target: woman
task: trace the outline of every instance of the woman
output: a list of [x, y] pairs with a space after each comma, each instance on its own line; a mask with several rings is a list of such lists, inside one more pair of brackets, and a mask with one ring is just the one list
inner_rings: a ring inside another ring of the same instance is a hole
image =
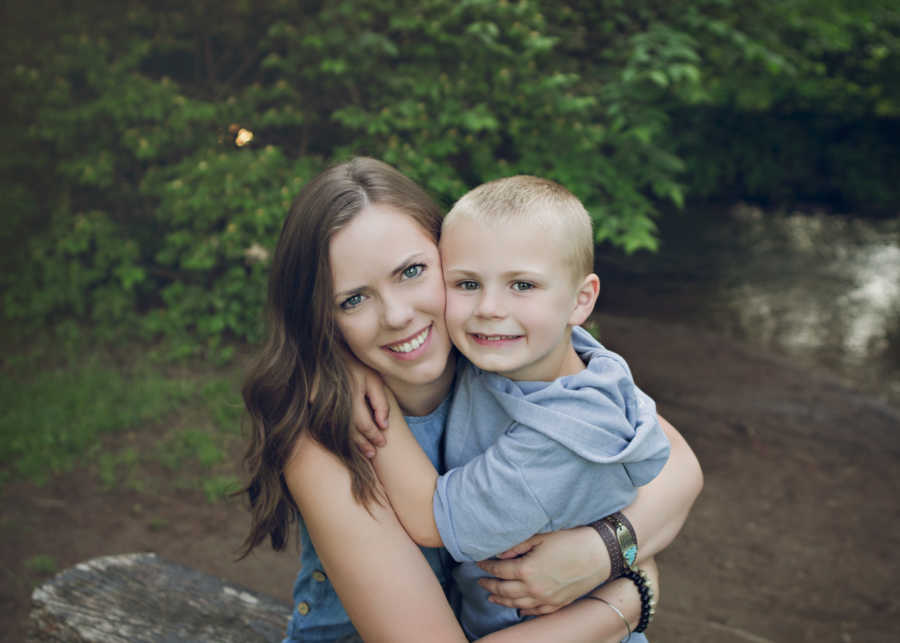
[[[378, 372], [395, 395], [425, 451], [436, 461], [443, 419], [453, 380], [455, 358], [443, 322], [443, 283], [436, 243], [442, 214], [434, 202], [408, 178], [381, 162], [362, 158], [333, 167], [312, 180], [296, 198], [282, 230], [273, 261], [269, 287], [269, 338], [243, 392], [254, 429], [246, 460], [252, 478], [247, 488], [253, 515], [246, 553], [268, 537], [276, 549], [284, 548], [291, 523], [300, 517], [303, 565], [295, 589], [295, 611], [287, 640], [335, 640], [357, 631], [366, 640], [421, 640], [424, 631], [432, 641], [465, 641], [439, 581], [444, 574], [440, 551], [422, 551], [410, 540], [381, 493], [371, 465], [351, 439], [353, 399], [347, 344], [353, 346], [352, 357]], [[518, 550], [531, 552], [521, 559], [490, 562], [490, 572], [508, 581], [493, 581], [489, 587], [499, 601], [534, 614], [548, 613], [591, 590], [608, 577], [610, 562], [600, 538], [590, 528], [536, 536]], [[625, 511], [637, 531], [643, 558], [661, 550], [679, 530], [702, 483], [695, 457], [679, 435], [665, 422], [672, 445], [672, 458], [656, 481], [644, 487], [633, 505]], [[618, 613], [595, 601], [579, 601], [555, 613], [491, 635], [484, 640], [620, 640], [626, 631]], [[634, 624], [641, 603], [629, 581], [617, 580], [596, 591], [615, 606]], [[362, 224], [387, 211], [387, 229], [374, 230], [335, 251], [334, 239], [359, 231]], [[364, 267], [362, 281], [336, 293], [333, 275], [350, 264]], [[336, 603], [335, 590], [347, 614]], [[407, 352], [412, 337], [417, 348]]]

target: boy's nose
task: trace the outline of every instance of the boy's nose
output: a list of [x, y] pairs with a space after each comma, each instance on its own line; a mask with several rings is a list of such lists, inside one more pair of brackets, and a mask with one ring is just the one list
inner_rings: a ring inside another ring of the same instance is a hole
[[499, 298], [486, 289], [483, 289], [476, 310], [476, 314], [481, 317], [490, 318], [499, 318], [505, 316], [505, 311]]

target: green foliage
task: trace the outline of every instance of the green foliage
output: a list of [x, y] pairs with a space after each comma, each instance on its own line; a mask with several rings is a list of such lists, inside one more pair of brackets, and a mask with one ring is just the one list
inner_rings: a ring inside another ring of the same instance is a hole
[[[900, 175], [900, 158], [886, 141], [900, 141], [900, 120], [873, 119], [860, 123], [851, 123], [839, 116], [810, 113], [777, 114], [769, 112], [734, 114], [721, 109], [704, 109], [681, 113], [680, 118], [690, 133], [679, 141], [679, 151], [692, 166], [687, 180], [688, 189], [695, 198], [727, 198], [731, 195], [773, 205], [829, 202], [852, 211], [859, 209], [865, 214], [895, 214], [900, 198], [900, 187], [894, 178]], [[727, 154], [723, 152], [729, 145], [740, 149], [741, 154]]]
[[25, 567], [32, 572], [39, 575], [46, 576], [56, 573], [58, 567], [57, 562], [54, 557], [44, 554], [38, 554], [25, 561]]
[[87, 462], [105, 487], [147, 491], [148, 482], [156, 479], [161, 465], [174, 479], [177, 487], [203, 492], [211, 501], [219, 499], [237, 484], [230, 476], [243, 412], [238, 383], [241, 369], [236, 365], [211, 371], [172, 365], [143, 357], [147, 352], [142, 344], [130, 344], [109, 352], [91, 345], [71, 346], [37, 337], [4, 360], [0, 387], [0, 485], [12, 479], [25, 479], [41, 484], [49, 478]]
[[798, 0], [740, 3], [722, 0], [719, 11], [706, 11], [691, 18], [704, 42], [704, 95], [701, 107], [687, 103], [675, 107], [672, 118], [682, 124], [681, 134], [673, 138], [674, 149], [686, 162], [685, 187], [694, 198], [749, 198], [771, 203], [791, 203], [800, 200], [835, 203], [839, 207], [866, 213], [895, 213], [900, 191], [895, 181], [900, 165], [894, 151], [900, 137], [900, 86], [895, 82], [900, 69], [900, 6], [886, 0]]
[[210, 502], [218, 502], [240, 486], [232, 474], [221, 473], [228, 468], [226, 456], [231, 445], [237, 438], [243, 408], [234, 378], [235, 373], [231, 372], [226, 376], [213, 376], [205, 379], [196, 398], [198, 403], [187, 418], [187, 423], [194, 422], [191, 428], [176, 427], [159, 443], [154, 455], [155, 460], [179, 476], [179, 484], [187, 488], [201, 489]]
[[224, 454], [215, 436], [208, 431], [198, 430], [181, 430], [174, 433], [158, 447], [158, 459], [169, 469], [178, 470], [190, 462], [195, 461], [207, 468], [224, 460]]
[[234, 435], [239, 434], [241, 421], [244, 417], [245, 408], [241, 399], [239, 383], [230, 378], [220, 377], [208, 379], [201, 388], [201, 395], [212, 423], [220, 433]]
[[229, 475], [218, 475], [205, 479], [202, 484], [204, 493], [209, 502], [213, 503], [225, 500], [241, 488], [241, 484], [239, 480], [233, 476]]
[[[70, 469], [83, 455], [93, 449], [104, 434], [122, 431], [148, 421], [160, 418], [179, 406], [192, 394], [193, 386], [190, 382], [166, 377], [160, 373], [125, 372], [86, 357], [83, 362], [62, 367], [48, 367], [33, 363], [29, 368], [17, 368], [14, 375], [5, 371], [0, 386], [0, 466], [6, 477], [16, 474], [41, 483], [53, 474]], [[104, 480], [113, 481], [117, 465], [128, 465], [127, 453], [121, 458], [100, 465]]]
[[135, 490], [142, 491], [144, 486], [140, 479], [134, 475], [136, 467], [139, 461], [138, 451], [132, 447], [128, 447], [118, 452], [105, 451], [100, 453], [98, 459], [98, 471], [101, 481], [106, 488], [113, 488], [121, 485], [124, 481], [125, 485]]
[[[661, 205], [681, 206], [688, 197], [779, 197], [805, 190], [814, 196], [827, 181], [831, 196], [864, 206], [897, 202], [889, 165], [879, 173], [870, 159], [888, 159], [890, 146], [860, 124], [877, 119], [893, 134], [899, 114], [900, 10], [885, 0], [825, 0], [660, 2], [656, 0], [454, 0], [350, 0], [338, 3], [290, 3], [283, 0], [192, 2], [131, 0], [120, 13], [92, 0], [60, 13], [49, 0], [36, 0], [11, 13], [0, 72], [10, 130], [8, 152], [0, 153], [9, 224], [0, 234], [5, 314], [34, 324], [76, 319], [106, 336], [121, 328], [168, 338], [171, 355], [229, 359], [229, 339], [257, 340], [269, 258], [288, 204], [304, 182], [331, 161], [362, 153], [385, 159], [415, 179], [448, 205], [467, 189], [497, 176], [526, 172], [559, 179], [586, 203], [596, 222], [597, 237], [631, 251], [656, 248], [655, 218]], [[812, 114], [806, 137], [794, 137], [798, 114]], [[838, 168], [848, 160], [864, 167], [820, 176], [817, 167]], [[835, 148], [817, 138], [821, 132], [850, 141]], [[856, 142], [879, 149], [862, 158]]]
[[66, 213], [55, 217], [42, 235], [31, 240], [29, 270], [6, 297], [6, 310], [11, 317], [52, 319], [54, 315], [66, 315], [99, 323], [111, 318], [125, 323], [135, 316], [137, 300], [134, 287], [145, 278], [144, 269], [138, 264], [139, 248], [134, 240], [121, 238], [121, 230], [106, 213], [95, 211], [73, 215]]

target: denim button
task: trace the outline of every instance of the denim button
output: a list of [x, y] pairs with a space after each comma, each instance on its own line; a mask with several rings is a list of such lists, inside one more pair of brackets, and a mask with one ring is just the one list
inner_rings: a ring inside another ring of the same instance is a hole
[[326, 581], [326, 577], [324, 573], [320, 571], [317, 570], [312, 573], [312, 577], [315, 581], [320, 582]]
[[305, 616], [309, 613], [310, 609], [308, 602], [300, 602], [297, 606], [297, 610], [300, 614]]

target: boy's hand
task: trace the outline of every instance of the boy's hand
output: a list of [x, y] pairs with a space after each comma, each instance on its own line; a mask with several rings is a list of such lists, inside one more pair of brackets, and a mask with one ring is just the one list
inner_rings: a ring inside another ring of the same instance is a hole
[[351, 439], [366, 457], [371, 458], [375, 456], [377, 447], [383, 446], [387, 443], [381, 431], [388, 427], [389, 407], [384, 382], [378, 373], [364, 365], [354, 358], [348, 365], [351, 375], [351, 389], [353, 397], [353, 418], [350, 434]]
[[352, 399], [352, 421], [350, 429], [350, 438], [367, 458], [375, 457], [376, 448], [387, 444], [381, 430], [388, 428], [389, 407], [385, 385], [380, 375], [375, 371], [365, 365], [347, 350], [341, 350], [341, 354], [348, 369], [351, 379], [350, 383]]

